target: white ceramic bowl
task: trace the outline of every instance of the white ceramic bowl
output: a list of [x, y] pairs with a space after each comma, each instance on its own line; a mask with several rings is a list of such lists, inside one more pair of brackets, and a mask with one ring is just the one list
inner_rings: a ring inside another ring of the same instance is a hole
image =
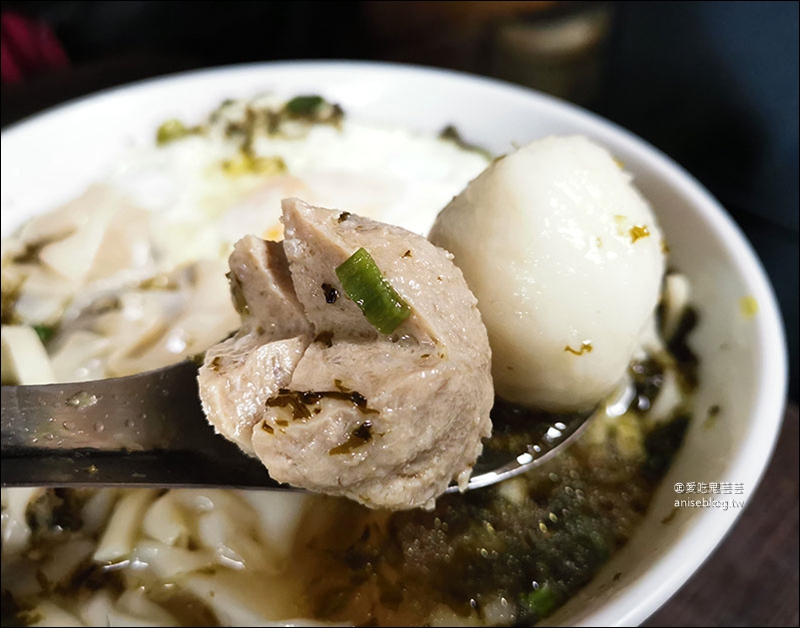
[[[65, 105], [13, 127], [2, 135], [2, 231], [5, 235], [26, 218], [77, 195], [131, 144], [152, 142], [154, 128], [166, 118], [200, 119], [225, 98], [250, 97], [270, 90], [285, 94], [319, 93], [343, 106], [350, 116], [435, 132], [453, 122], [467, 139], [500, 154], [536, 138], [552, 134], [584, 134], [607, 146], [636, 177], [636, 184], [653, 204], [671, 248], [671, 262], [692, 279], [694, 302], [701, 312], [701, 322], [691, 341], [702, 359], [696, 415], [680, 453], [656, 495], [647, 518], [628, 545], [609, 562], [593, 582], [550, 619], [548, 623], [588, 625], [634, 625], [644, 620], [673, 594], [706, 559], [741, 514], [742, 508], [680, 508], [668, 526], [661, 521], [673, 511], [675, 499], [704, 496], [675, 494], [675, 482], [729, 482], [743, 485], [743, 495], [715, 495], [715, 499], [749, 500], [769, 459], [779, 429], [785, 393], [786, 355], [781, 322], [770, 285], [751, 247], [726, 213], [697, 181], [657, 150], [626, 131], [577, 107], [531, 91], [492, 80], [437, 70], [372, 63], [299, 63], [256, 65], [199, 72], [135, 84]], [[722, 413], [712, 430], [702, 426], [707, 407], [720, 404]], [[740, 299], [753, 296], [759, 312], [749, 319], [741, 313]]]

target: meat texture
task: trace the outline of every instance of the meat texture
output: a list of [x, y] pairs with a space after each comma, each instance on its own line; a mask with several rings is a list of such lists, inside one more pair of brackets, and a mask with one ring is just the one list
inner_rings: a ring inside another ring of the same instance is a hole
[[[295, 198], [283, 201], [284, 242], [277, 244], [249, 236], [238, 242], [230, 259], [232, 292], [244, 322], [240, 332], [208, 351], [200, 375], [200, 392], [206, 414], [216, 430], [262, 460], [274, 479], [319, 492], [346, 496], [372, 507], [399, 509], [430, 505], [453, 479], [463, 486], [491, 430], [489, 414], [493, 401], [490, 346], [475, 300], [450, 254], [407, 230], [341, 212], [313, 207]], [[378, 332], [346, 294], [334, 270], [361, 247], [368, 251], [386, 279], [411, 309], [411, 314], [389, 335]]]

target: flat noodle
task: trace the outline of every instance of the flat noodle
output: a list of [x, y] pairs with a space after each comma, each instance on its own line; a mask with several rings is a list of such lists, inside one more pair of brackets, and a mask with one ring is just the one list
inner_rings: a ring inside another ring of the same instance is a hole
[[257, 513], [263, 540], [270, 554], [275, 557], [277, 563], [283, 565], [290, 557], [298, 527], [308, 508], [313, 506], [317, 498], [309, 494], [298, 492], [283, 492], [271, 493], [259, 491], [236, 491]]
[[53, 382], [55, 377], [50, 360], [40, 339], [36, 332], [32, 327], [24, 325], [3, 325], [0, 343], [2, 344], [2, 363], [3, 383], [24, 384], [43, 384]]
[[190, 550], [182, 548], [168, 546], [153, 540], [140, 540], [133, 552], [133, 559], [143, 565], [147, 565], [155, 574], [159, 578], [170, 583], [180, 577], [193, 572], [207, 570], [219, 563], [215, 551], [206, 549], [200, 550]]
[[1, 489], [0, 494], [0, 501], [2, 501], [2, 556], [4, 561], [18, 554], [28, 547], [31, 531], [27, 521], [27, 510], [30, 504], [35, 501], [44, 493], [45, 489], [41, 487], [27, 487], [14, 489]]
[[155, 498], [157, 492], [152, 489], [128, 489], [118, 503], [97, 547], [93, 557], [96, 563], [111, 563], [129, 558], [133, 550], [134, 544], [139, 531], [145, 510]]
[[264, 571], [267, 566], [264, 561], [263, 548], [254, 534], [254, 529], [240, 524], [234, 519], [235, 515], [223, 509], [215, 509], [201, 515], [198, 520], [198, 540], [201, 546], [213, 549], [216, 553], [220, 564], [236, 569], [252, 569], [260, 571]]
[[56, 381], [76, 381], [82, 379], [100, 379], [105, 376], [106, 370], [103, 363], [110, 351], [111, 341], [108, 337], [92, 332], [84, 330], [78, 330], [68, 336], [66, 340], [51, 356], [53, 369], [55, 373]]
[[143, 521], [143, 530], [145, 534], [169, 546], [179, 545], [184, 546], [188, 539], [190, 533], [187, 518], [181, 507], [177, 502], [174, 491], [170, 491], [158, 498], [148, 510]]
[[101, 590], [94, 594], [80, 606], [80, 617], [86, 626], [107, 626], [109, 623], [109, 617], [114, 611], [114, 604], [108, 591]]
[[82, 532], [88, 535], [93, 535], [100, 532], [107, 522], [111, 514], [115, 504], [119, 496], [120, 490], [115, 488], [105, 488], [94, 491], [81, 508], [81, 519], [83, 523]]

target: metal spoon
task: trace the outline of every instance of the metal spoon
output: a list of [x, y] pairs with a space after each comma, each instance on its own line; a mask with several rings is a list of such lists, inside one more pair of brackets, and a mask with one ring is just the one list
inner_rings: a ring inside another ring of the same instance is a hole
[[[274, 489], [293, 489], [271, 479], [260, 461], [245, 454], [235, 445], [216, 433], [206, 420], [199, 401], [196, 376], [198, 367], [192, 362], [186, 361], [160, 369], [125, 377], [74, 383], [16, 386], [2, 386], [2, 455], [0, 461], [1, 486], [74, 486], [129, 485], [157, 487], [192, 487], [205, 486]], [[586, 426], [589, 415], [539, 426], [538, 437], [515, 455], [487, 450], [475, 466], [467, 490], [488, 486], [522, 473], [543, 462], [574, 441]], [[458, 492], [460, 488], [451, 484], [446, 493]]]

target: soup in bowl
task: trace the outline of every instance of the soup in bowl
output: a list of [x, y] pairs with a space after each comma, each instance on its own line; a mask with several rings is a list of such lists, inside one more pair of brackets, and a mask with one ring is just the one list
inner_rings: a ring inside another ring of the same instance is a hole
[[[440, 211], [497, 157], [549, 136], [583, 136], [613, 155], [649, 204], [659, 223], [669, 268], [661, 299], [662, 359], [639, 353], [630, 366], [637, 396], [620, 411], [603, 411], [576, 445], [526, 476], [483, 490], [438, 499], [433, 510], [372, 511], [345, 499], [310, 495], [206, 490], [157, 492], [143, 489], [86, 491], [24, 489], [3, 493], [4, 611], [32, 625], [258, 625], [297, 622], [455, 625], [533, 623], [622, 625], [641, 621], [676, 591], [728, 531], [761, 476], [777, 433], [785, 383], [785, 358], [780, 324], [771, 289], [750, 247], [717, 203], [687, 174], [650, 146], [620, 128], [566, 103], [504, 83], [440, 71], [372, 64], [296, 63], [233, 68], [161, 79], [111, 91], [46, 113], [3, 133], [2, 172], [4, 249], [4, 325], [30, 329], [39, 339], [13, 348], [25, 383], [105, 377], [146, 370], [206, 349], [240, 324], [227, 293], [225, 261], [235, 241], [250, 232], [270, 241], [283, 238], [279, 200], [291, 196], [394, 224], [426, 236]], [[519, 447], [519, 423], [536, 421], [536, 412], [499, 400], [493, 411], [495, 433], [485, 446]], [[74, 263], [90, 245], [105, 263]], [[637, 224], [622, 229], [635, 246], [645, 227]], [[53, 216], [61, 216], [69, 227], [53, 241]], [[39, 263], [73, 274], [55, 281]], [[36, 225], [36, 218], [73, 199], [70, 205]], [[577, 358], [594, 346], [577, 343], [568, 354]], [[95, 225], [94, 240], [72, 225]], [[29, 273], [19, 280], [6, 256]], [[14, 250], [26, 232], [35, 246]], [[264, 122], [258, 133], [247, 126], [256, 117]], [[655, 412], [670, 393], [669, 411]], [[612, 394], [604, 409], [619, 407]]]

